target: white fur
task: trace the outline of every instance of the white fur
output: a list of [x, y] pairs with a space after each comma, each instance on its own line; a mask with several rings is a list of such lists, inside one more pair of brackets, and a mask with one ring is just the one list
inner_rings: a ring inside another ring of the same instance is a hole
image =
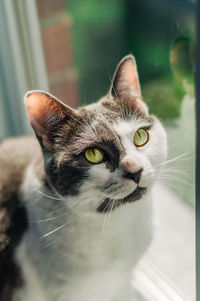
[[[28, 232], [18, 250], [17, 259], [22, 267], [26, 283], [26, 287], [17, 293], [14, 301], [99, 301], [116, 301], [129, 300], [129, 286], [131, 271], [146, 250], [150, 243], [152, 235], [152, 203], [151, 188], [159, 172], [160, 167], [166, 156], [166, 140], [165, 133], [160, 123], [156, 121], [149, 133], [151, 139], [144, 147], [136, 148], [133, 143], [134, 134], [137, 129], [149, 125], [140, 120], [135, 119], [129, 122], [120, 121], [114, 125], [115, 131], [121, 136], [126, 152], [125, 158], [134, 160], [138, 168], [144, 168], [139, 185], [148, 188], [148, 193], [138, 201], [121, 206], [108, 214], [101, 214], [94, 212], [98, 205], [107, 197], [114, 199], [122, 198], [133, 192], [137, 186], [132, 180], [122, 178], [122, 170], [120, 166], [112, 173], [105, 167], [105, 163], [94, 165], [90, 171], [90, 177], [81, 188], [79, 195], [58, 201], [50, 199], [38, 193], [39, 185], [31, 168], [28, 169], [25, 184], [22, 189], [27, 203], [30, 223]], [[109, 188], [103, 192], [98, 188], [104, 186], [109, 180], [114, 189], [109, 192]], [[31, 198], [27, 199], [31, 192]]]

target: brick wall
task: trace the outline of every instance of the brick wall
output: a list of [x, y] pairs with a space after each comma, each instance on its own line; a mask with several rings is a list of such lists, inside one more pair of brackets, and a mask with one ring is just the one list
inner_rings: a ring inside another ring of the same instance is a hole
[[41, 35], [42, 39], [47, 72], [49, 80], [50, 88], [50, 92], [60, 99], [64, 102], [74, 107], [78, 106], [77, 105], [78, 94], [77, 91], [77, 78], [75, 70], [73, 64], [73, 58], [71, 38], [70, 30], [72, 23], [71, 17], [67, 14], [66, 5], [66, 0], [36, 0], [39, 18], [40, 19]]

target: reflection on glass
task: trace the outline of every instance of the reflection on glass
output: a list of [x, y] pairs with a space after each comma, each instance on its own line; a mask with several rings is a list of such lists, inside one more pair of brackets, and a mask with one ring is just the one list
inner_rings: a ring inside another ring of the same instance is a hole
[[169, 162], [165, 165], [161, 176], [162, 186], [157, 188], [160, 194], [155, 201], [155, 215], [159, 221], [155, 235], [154, 243], [146, 257], [148, 264], [160, 272], [165, 280], [187, 300], [194, 300], [195, 285], [194, 278], [195, 271], [194, 242], [194, 201], [195, 195], [194, 182], [195, 142], [195, 123], [194, 112], [195, 108], [194, 89], [194, 23], [195, 1], [160, 1], [141, 1], [137, 0], [115, 1], [102, 1], [100, 6], [98, 1], [85, 0], [84, 4], [80, 1], [69, 1], [69, 6], [74, 22], [72, 29], [75, 54], [79, 76], [79, 85], [80, 101], [84, 103], [93, 101], [101, 96], [102, 90], [107, 91], [110, 79], [115, 63], [125, 54], [132, 52], [136, 58], [142, 86], [143, 97], [150, 107], [150, 111], [161, 119], [167, 130], [169, 145]]
[[[195, 134], [194, 64], [194, 23], [195, 1], [191, 0], [148, 0], [144, 1], [138, 0], [82, 0], [54, 1], [51, 7], [48, 1], [32, 1], [38, 12], [38, 23], [32, 20], [29, 6], [22, 4], [18, 1], [9, 7], [4, 0], [0, 3], [2, 17], [0, 22], [2, 30], [0, 36], [3, 42], [0, 53], [0, 138], [12, 135], [24, 134], [28, 131], [26, 127], [27, 122], [23, 110], [22, 94], [28, 89], [49, 88], [53, 94], [70, 105], [75, 107], [78, 103], [85, 104], [95, 101], [107, 92], [117, 62], [128, 53], [132, 53], [136, 59], [141, 82], [143, 96], [149, 107], [151, 112], [160, 118], [166, 129], [168, 137], [169, 150], [168, 161], [164, 164], [159, 184], [155, 186], [154, 212], [156, 225], [153, 242], [148, 251], [134, 272], [133, 285], [136, 291], [134, 301], [188, 300], [195, 301], [195, 283], [194, 279], [195, 271], [194, 246], [194, 180]], [[38, 30], [41, 35], [41, 42], [37, 35], [37, 47], [40, 51], [40, 56], [33, 46], [34, 40], [30, 33], [35, 37]], [[39, 73], [46, 84], [38, 86]], [[33, 65], [41, 66], [35, 69]]]

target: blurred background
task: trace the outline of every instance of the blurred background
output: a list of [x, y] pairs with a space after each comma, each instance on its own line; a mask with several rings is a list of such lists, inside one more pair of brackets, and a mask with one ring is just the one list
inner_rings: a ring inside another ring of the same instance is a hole
[[[15, 136], [33, 133], [27, 121], [23, 103], [23, 98], [26, 91], [34, 89], [40, 89], [49, 91], [61, 100], [74, 107], [96, 101], [108, 91], [111, 79], [116, 66], [122, 57], [131, 52], [135, 56], [138, 67], [143, 96], [149, 107], [151, 112], [160, 118], [167, 130], [169, 143], [169, 162], [162, 177], [167, 186], [173, 194], [169, 197], [176, 200], [169, 209], [169, 216], [172, 212], [180, 218], [180, 223], [184, 219], [185, 223], [181, 233], [177, 233], [177, 237], [180, 241], [180, 235], [185, 237], [180, 243], [180, 253], [188, 243], [188, 236], [193, 239], [193, 232], [194, 180], [195, 130], [194, 110], [195, 106], [194, 93], [194, 70], [195, 0], [96, 0], [0, 0], [0, 7], [0, 139], [10, 136]], [[189, 277], [185, 271], [185, 282], [177, 284], [188, 297], [190, 301], [194, 299], [194, 275], [193, 258], [187, 267], [190, 271]], [[174, 262], [170, 259], [166, 261], [168, 266], [171, 260], [171, 271], [166, 272], [173, 283], [179, 276], [173, 271]], [[194, 240], [190, 244], [190, 251], [186, 252], [189, 257], [194, 255], [193, 251]], [[177, 250], [175, 245], [171, 250], [171, 257]], [[181, 204], [176, 207], [178, 197]], [[187, 290], [188, 277], [190, 278]], [[166, 270], [163, 265], [161, 270]], [[167, 231], [166, 235], [171, 236]]]

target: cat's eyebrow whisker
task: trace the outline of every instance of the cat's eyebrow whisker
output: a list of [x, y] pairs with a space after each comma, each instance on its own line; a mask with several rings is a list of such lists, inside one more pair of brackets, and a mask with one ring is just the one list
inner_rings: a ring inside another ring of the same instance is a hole
[[111, 85], [112, 83], [112, 78], [108, 69], [108, 66], [106, 66], [106, 69], [107, 73], [110, 83]]
[[88, 130], [92, 133], [91, 129], [92, 130], [95, 131], [93, 127], [92, 128], [91, 124], [89, 124], [87, 120], [85, 120], [81, 121], [74, 117], [75, 116], [70, 115], [70, 119], [71, 118], [77, 122], [84, 128]]
[[[114, 90], [115, 95], [117, 99], [118, 100], [119, 100], [117, 96], [117, 93], [115, 88], [113, 84], [112, 86], [113, 81], [108, 69], [107, 67], [107, 72], [109, 79], [111, 85], [113, 90]], [[119, 103], [120, 103], [120, 102], [119, 101]]]
[[[114, 91], [116, 99], [119, 101], [120, 104], [120, 101], [118, 97], [117, 96], [117, 92], [114, 86], [115, 85], [112, 85], [112, 80], [112, 79], [109, 72], [108, 68], [107, 67], [107, 72], [109, 79], [110, 83], [112, 86], [112, 88]], [[121, 114], [123, 119], [127, 119], [125, 118], [127, 114], [128, 116], [127, 112], [126, 115], [124, 109], [123, 110], [121, 106]]]
[[84, 122], [81, 121], [76, 118], [68, 113], [65, 113], [71, 117], [69, 118], [71, 118], [77, 122], [81, 125], [84, 126], [86, 123], [85, 119]]

